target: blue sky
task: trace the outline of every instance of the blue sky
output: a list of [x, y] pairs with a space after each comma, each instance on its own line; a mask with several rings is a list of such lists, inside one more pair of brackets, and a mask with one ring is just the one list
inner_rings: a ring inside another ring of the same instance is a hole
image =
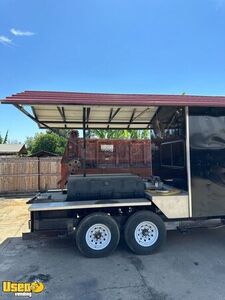
[[[0, 0], [0, 98], [25, 90], [43, 90], [138, 93], [180, 94], [184, 91], [188, 94], [218, 95], [225, 95], [225, 0], [88, 0], [66, 0], [62, 1], [50, 0]], [[9, 129], [9, 139], [23, 142], [27, 136], [31, 136], [39, 130], [34, 123], [14, 108], [7, 105], [0, 105], [0, 131], [3, 135]]]

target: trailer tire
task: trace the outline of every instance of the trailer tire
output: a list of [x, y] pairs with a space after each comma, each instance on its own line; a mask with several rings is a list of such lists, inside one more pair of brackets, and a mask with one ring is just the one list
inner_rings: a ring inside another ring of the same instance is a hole
[[134, 213], [128, 220], [125, 225], [124, 233], [125, 241], [128, 246], [135, 254], [144, 255], [150, 254], [154, 252], [160, 248], [166, 239], [166, 230], [165, 225], [161, 218], [153, 212], [149, 211], [143, 211], [145, 210]]
[[115, 250], [119, 242], [120, 238], [120, 231], [118, 225], [114, 219], [110, 216], [105, 213], [92, 213], [84, 218], [80, 223], [77, 230], [76, 235], [76, 243], [80, 253], [87, 257], [95, 258], [107, 256]]

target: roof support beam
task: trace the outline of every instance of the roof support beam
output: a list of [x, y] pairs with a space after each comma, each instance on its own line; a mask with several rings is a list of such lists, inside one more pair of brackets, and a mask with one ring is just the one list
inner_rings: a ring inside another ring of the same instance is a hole
[[60, 108], [62, 107], [57, 106], [57, 108], [62, 119], [65, 124], [65, 129], [67, 127], [66, 124], [66, 120], [64, 107]]
[[115, 117], [117, 115], [121, 108], [117, 108], [115, 112], [114, 112], [110, 121], [111, 122]]
[[166, 127], [165, 130], [167, 130], [171, 129], [171, 127], [173, 123], [174, 122], [175, 122], [177, 118], [178, 118], [182, 111], [182, 108], [180, 111], [179, 107], [172, 116], [168, 123], [167, 129]]
[[[109, 124], [111, 121], [111, 120], [113, 112], [113, 108], [111, 108], [110, 111], [108, 122]], [[108, 126], [109, 128], [109, 125]]]
[[87, 124], [89, 121], [91, 109], [89, 106], [87, 109], [86, 120]]
[[14, 104], [13, 104], [14, 106], [27, 116], [31, 119], [38, 124], [39, 128], [40, 126], [40, 124], [46, 128], [52, 131], [53, 132], [55, 132], [54, 129], [51, 128], [44, 123], [45, 122], [40, 121], [33, 116], [27, 111], [24, 109], [22, 105]]
[[[115, 112], [112, 111], [115, 109], [111, 108], [109, 118], [108, 123], [112, 123], [111, 122], [115, 117], [117, 115], [121, 108], [117, 108]], [[109, 125], [111, 124], [108, 124], [107, 129], [109, 129]]]
[[86, 109], [86, 119], [87, 127], [88, 129], [88, 125], [90, 116], [91, 108], [89, 107], [87, 108]]
[[38, 121], [38, 118], [35, 110], [33, 106], [31, 106], [32, 111], [34, 116], [37, 121]]
[[133, 121], [136, 110], [136, 108], [134, 108], [129, 122], [127, 129], [129, 129], [131, 124]]
[[129, 129], [132, 122], [142, 115], [146, 112], [149, 111], [149, 108], [147, 108], [141, 112], [137, 115], [135, 117], [136, 108], [135, 108], [132, 113], [129, 124], [127, 128]]
[[65, 122], [66, 122], [65, 114], [64, 107], [60, 108], [58, 105], [57, 108], [61, 117], [64, 123]]
[[154, 113], [154, 115], [150, 118], [149, 123], [147, 127], [147, 129], [150, 129], [151, 125], [151, 123], [152, 125], [155, 119], [156, 119], [158, 114], [160, 110], [160, 106], [159, 109], [158, 107]]
[[[98, 130], [99, 129], [103, 130], [101, 129], [107, 129], [107, 127], [106, 127], [98, 126], [100, 127], [90, 128], [88, 129], [92, 129], [96, 130], [96, 129]], [[132, 129], [137, 130], [141, 130], [146, 129], [146, 125], [145, 127], [141, 126], [137, 128], [136, 127]], [[120, 130], [125, 130], [127, 129], [127, 125], [126, 127], [117, 127], [113, 129]], [[65, 129], [62, 127], [58, 126], [54, 126], [54, 129]], [[77, 127], [79, 126], [76, 126], [76, 129], [78, 129], [82, 130], [83, 128], [82, 124], [81, 126]], [[74, 129], [74, 127], [66, 127], [69, 129]]]
[[136, 116], [134, 117], [132, 121], [134, 121], [135, 120], [146, 112], [149, 111], [149, 108], [146, 108], [145, 110], [141, 112]]
[[[129, 125], [135, 124], [133, 125], [142, 124], [146, 125], [149, 124], [149, 121], [134, 122], [131, 124], [130, 121], [126, 122], [127, 121], [114, 121], [113, 123], [112, 121], [110, 125], [116, 125], [120, 124], [125, 125]], [[41, 122], [43, 123], [52, 124], [64, 124], [64, 122], [56, 120], [57, 121], [51, 120], [45, 120]], [[89, 121], [88, 123], [89, 125], [96, 124], [102, 124], [106, 125], [109, 123], [106, 121]], [[79, 120], [80, 121], [73, 120], [75, 121], [66, 121], [66, 124], [83, 124], [83, 122]], [[86, 124], [87, 126], [87, 123]]]
[[[83, 122], [83, 126], [84, 124], [86, 129], [87, 127], [87, 130], [89, 126], [88, 125], [90, 116], [91, 108], [89, 107], [83, 107], [83, 119], [84, 117]], [[85, 120], [85, 124], [84, 122]]]

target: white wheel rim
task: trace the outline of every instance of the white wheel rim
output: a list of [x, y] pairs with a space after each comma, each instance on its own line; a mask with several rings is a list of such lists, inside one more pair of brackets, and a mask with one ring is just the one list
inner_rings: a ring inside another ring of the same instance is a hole
[[157, 226], [153, 223], [149, 221], [144, 221], [137, 225], [134, 233], [136, 242], [140, 245], [144, 247], [148, 247], [153, 245], [157, 240], [159, 235], [159, 232]]
[[87, 244], [91, 249], [96, 250], [102, 250], [106, 248], [109, 244], [111, 240], [111, 234], [110, 230], [106, 225], [102, 224], [94, 224], [87, 230], [85, 238]]

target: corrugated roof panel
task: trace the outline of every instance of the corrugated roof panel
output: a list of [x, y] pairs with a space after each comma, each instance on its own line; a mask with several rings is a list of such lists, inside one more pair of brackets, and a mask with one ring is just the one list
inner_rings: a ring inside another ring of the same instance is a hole
[[[159, 106], [174, 106], [178, 107], [191, 106], [216, 106], [225, 107], [225, 97], [219, 96], [200, 96], [178, 95], [155, 95], [133, 94], [116, 94], [94, 93], [60, 92], [27, 91], [7, 97], [1, 103], [10, 103], [15, 105], [24, 113], [33, 120], [39, 124], [41, 128], [45, 128], [46, 125], [51, 128], [82, 128], [83, 124], [83, 108], [86, 112], [86, 127], [91, 128], [123, 128], [148, 128], [150, 122]], [[25, 105], [29, 105], [33, 108], [34, 117], [24, 110]]]
[[30, 105], [39, 104], [47, 105], [51, 104], [62, 105], [108, 105], [113, 106], [117, 105], [122, 106], [132, 105], [137, 106], [150, 106], [154, 105], [156, 106], [163, 105], [186, 106], [184, 105], [197, 106], [225, 106], [225, 96], [206, 96], [184, 95], [165, 95], [143, 94], [117, 94], [95, 93], [62, 92], [40, 91], [26, 91], [21, 93], [20, 93], [7, 97], [3, 101], [3, 103], [26, 104]]

